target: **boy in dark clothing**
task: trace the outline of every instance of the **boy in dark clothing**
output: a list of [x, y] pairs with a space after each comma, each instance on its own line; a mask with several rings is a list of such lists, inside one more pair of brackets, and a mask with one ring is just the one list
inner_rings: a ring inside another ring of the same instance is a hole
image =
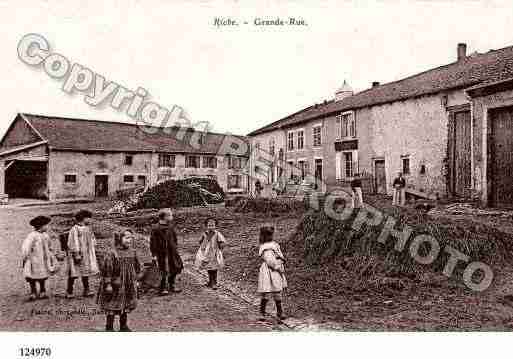
[[182, 291], [175, 288], [175, 278], [183, 270], [183, 262], [178, 252], [177, 243], [177, 235], [174, 227], [171, 223], [173, 216], [171, 210], [161, 210], [158, 215], [159, 217], [159, 223], [152, 227], [150, 239], [150, 250], [154, 261], [157, 262], [161, 274], [160, 295], [168, 295], [170, 290], [173, 293], [178, 293]]

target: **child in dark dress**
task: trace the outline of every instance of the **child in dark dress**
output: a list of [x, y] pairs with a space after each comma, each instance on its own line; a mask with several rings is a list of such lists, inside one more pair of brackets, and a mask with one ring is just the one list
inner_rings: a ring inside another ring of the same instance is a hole
[[114, 239], [115, 240], [114, 247], [110, 252], [106, 254], [101, 270], [101, 279], [97, 301], [101, 309], [105, 310], [106, 316], [106, 331], [114, 331], [114, 321], [115, 315], [119, 315], [120, 327], [120, 331], [125, 332], [131, 331], [128, 326], [128, 321], [127, 314], [137, 307], [138, 289], [138, 283], [141, 273], [141, 267], [135, 250], [130, 246], [134, 236], [132, 230], [126, 230], [120, 233], [116, 233]]

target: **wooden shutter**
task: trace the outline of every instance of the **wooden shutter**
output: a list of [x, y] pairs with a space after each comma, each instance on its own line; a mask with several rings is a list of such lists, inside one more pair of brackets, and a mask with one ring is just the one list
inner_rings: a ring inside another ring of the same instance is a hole
[[336, 167], [336, 179], [339, 180], [341, 179], [341, 162], [342, 153], [340, 152], [336, 152], [336, 159], [335, 163]]

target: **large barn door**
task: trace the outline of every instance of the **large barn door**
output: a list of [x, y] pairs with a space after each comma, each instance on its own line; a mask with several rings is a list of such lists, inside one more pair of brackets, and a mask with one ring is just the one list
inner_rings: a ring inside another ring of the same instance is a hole
[[450, 149], [449, 153], [450, 191], [453, 196], [466, 197], [470, 195], [471, 181], [471, 122], [470, 111], [461, 111], [453, 113], [450, 119], [450, 141], [449, 145]]
[[489, 172], [491, 183], [491, 190], [490, 199], [492, 205], [500, 207], [513, 207], [513, 108], [509, 107], [496, 110], [490, 111], [490, 126], [491, 132], [489, 137], [490, 153], [490, 162]]

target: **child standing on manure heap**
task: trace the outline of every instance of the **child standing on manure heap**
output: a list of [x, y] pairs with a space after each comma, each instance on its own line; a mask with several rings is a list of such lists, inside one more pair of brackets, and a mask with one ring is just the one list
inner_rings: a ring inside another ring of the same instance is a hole
[[80, 277], [83, 285], [83, 297], [91, 297], [95, 294], [90, 290], [89, 277], [99, 274], [99, 270], [95, 250], [96, 240], [94, 234], [90, 226], [92, 215], [91, 211], [81, 210], [75, 216], [76, 223], [71, 229], [68, 236], [67, 249], [67, 290], [66, 298], [70, 299], [74, 297], [73, 290], [75, 280]]
[[201, 237], [200, 242], [200, 246], [196, 254], [195, 265], [197, 269], [206, 269], [209, 277], [209, 281], [206, 285], [214, 290], [218, 288], [218, 271], [224, 267], [224, 258], [222, 250], [225, 245], [226, 241], [225, 237], [216, 229], [217, 224], [218, 224], [216, 219], [211, 217], [206, 219], [205, 224], [207, 228]]
[[261, 321], [265, 320], [267, 315], [266, 310], [266, 305], [271, 298], [274, 299], [277, 312], [277, 317], [281, 320], [286, 318], [283, 313], [282, 304], [282, 292], [287, 286], [287, 282], [284, 273], [284, 265], [285, 261], [284, 256], [278, 243], [274, 241], [274, 227], [269, 226], [265, 226], [260, 229], [259, 245], [259, 257], [263, 260], [259, 270], [258, 283], [258, 287], [257, 291], [261, 297], [260, 307]]
[[114, 234], [114, 248], [107, 253], [104, 259], [101, 272], [101, 279], [97, 301], [101, 309], [105, 311], [106, 315], [106, 331], [113, 331], [115, 315], [119, 315], [120, 327], [120, 331], [125, 332], [131, 331], [128, 325], [128, 313], [137, 308], [138, 288], [138, 283], [141, 273], [141, 267], [135, 250], [131, 246], [134, 235], [130, 229]]
[[[56, 261], [50, 245], [50, 239], [48, 233], [48, 226], [52, 219], [45, 216], [37, 216], [29, 222], [34, 229], [26, 238], [23, 242], [22, 246], [23, 268], [23, 274], [30, 287], [31, 295], [30, 293], [29, 302], [38, 299], [48, 299], [46, 292], [45, 283], [49, 276], [56, 272]], [[36, 283], [39, 284], [39, 293], [37, 292]]]
[[182, 291], [174, 286], [176, 277], [183, 269], [183, 263], [178, 251], [178, 240], [176, 231], [172, 223], [173, 217], [171, 210], [167, 209], [163, 209], [158, 212], [159, 223], [152, 228], [150, 238], [150, 250], [153, 257], [153, 261], [156, 262], [161, 273], [160, 294], [167, 295], [170, 291], [174, 293], [178, 293]]

